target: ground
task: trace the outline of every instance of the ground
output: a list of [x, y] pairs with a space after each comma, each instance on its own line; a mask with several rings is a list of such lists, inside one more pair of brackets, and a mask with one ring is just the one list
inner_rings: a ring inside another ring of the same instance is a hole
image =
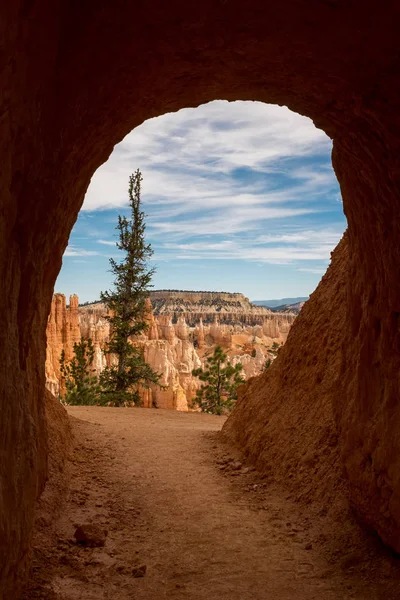
[[[332, 524], [292, 501], [285, 490], [277, 488], [271, 478], [263, 478], [246, 463], [238, 451], [227, 446], [219, 433], [225, 417], [151, 409], [128, 409], [89, 407], [69, 407], [75, 440], [69, 474], [71, 481], [65, 504], [52, 532], [36, 536], [32, 576], [23, 600], [160, 600], [164, 599], [223, 600], [344, 600], [348, 598], [360, 600], [394, 600], [400, 597], [399, 560], [384, 549], [378, 540], [364, 535], [357, 524], [352, 524], [354, 531], [360, 531], [359, 542], [355, 547], [337, 547], [339, 538], [332, 534]], [[87, 548], [76, 543], [73, 537], [76, 526], [92, 522], [108, 532], [104, 547]], [[146, 566], [144, 577], [134, 577], [134, 569]]]

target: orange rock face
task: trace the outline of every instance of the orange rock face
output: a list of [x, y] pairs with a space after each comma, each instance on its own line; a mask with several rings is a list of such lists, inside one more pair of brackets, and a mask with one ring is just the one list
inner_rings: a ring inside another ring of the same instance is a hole
[[[0, 136], [2, 147], [0, 234], [1, 319], [0, 372], [0, 587], [5, 599], [16, 597], [27, 560], [35, 503], [46, 475], [46, 430], [43, 402], [46, 328], [54, 285], [68, 239], [93, 173], [127, 132], [150, 117], [219, 98], [256, 100], [285, 105], [309, 117], [333, 139], [333, 164], [340, 183], [348, 226], [348, 270], [342, 274], [344, 290], [341, 320], [325, 320], [325, 334], [330, 340], [333, 324], [342, 331], [341, 344], [332, 360], [340, 362], [340, 379], [332, 396], [335, 432], [339, 437], [343, 461], [355, 506], [390, 544], [398, 549], [400, 521], [400, 414], [399, 391], [400, 357], [399, 308], [400, 222], [399, 218], [400, 92], [398, 62], [400, 5], [396, 2], [330, 2], [289, 0], [284, 3], [261, 0], [189, 3], [175, 0], [136, 4], [120, 0], [78, 4], [44, 0], [29, 3], [7, 0], [1, 6], [0, 30], [4, 60], [1, 72]], [[290, 343], [276, 366], [276, 384], [285, 382], [285, 371], [278, 365], [299, 362], [304, 350]], [[276, 438], [272, 435], [262, 452], [265, 460], [275, 452]], [[291, 339], [302, 328], [307, 311], [299, 317]], [[312, 395], [318, 405], [320, 398], [317, 387]]]
[[46, 386], [53, 394], [58, 395], [59, 390], [60, 370], [60, 360], [62, 351], [64, 351], [66, 360], [69, 361], [73, 356], [73, 351], [74, 343], [78, 343], [81, 339], [81, 332], [79, 320], [78, 309], [79, 301], [76, 295], [70, 296], [70, 303], [68, 308], [66, 305], [66, 297], [62, 294], [55, 294], [53, 298], [46, 333], [47, 342], [46, 351]]
[[[239, 401], [224, 427], [225, 435], [241, 446], [263, 472], [270, 472], [303, 501], [320, 503], [327, 510], [345, 486], [353, 504], [365, 521], [374, 526], [384, 541], [395, 549], [400, 550], [398, 501], [397, 472], [384, 466], [397, 459], [384, 454], [385, 438], [390, 439], [391, 423], [381, 427], [382, 437], [370, 432], [384, 420], [383, 410], [376, 406], [374, 414], [360, 411], [352, 413], [355, 404], [346, 405], [343, 401], [345, 378], [357, 380], [357, 368], [354, 364], [355, 357], [346, 352], [345, 346], [350, 343], [345, 316], [347, 291], [346, 278], [349, 267], [349, 253], [346, 235], [333, 254], [332, 263], [318, 287], [303, 308], [275, 362], [262, 376], [252, 379], [241, 388]], [[353, 371], [350, 378], [349, 368], [352, 364]], [[383, 454], [388, 462], [383, 463]]]
[[[272, 471], [275, 477], [300, 497], [329, 505], [342, 483], [342, 472], [337, 441], [337, 427], [333, 408], [339, 382], [341, 366], [340, 353], [344, 332], [344, 317], [346, 288], [344, 279], [348, 266], [348, 249], [343, 239], [335, 251], [332, 263], [317, 289], [311, 296], [293, 325], [286, 342], [273, 364], [263, 375], [252, 379], [240, 389], [240, 397], [234, 410], [224, 427], [224, 434], [244, 448], [262, 472]], [[254, 414], [258, 415], [257, 421], [252, 418]]]

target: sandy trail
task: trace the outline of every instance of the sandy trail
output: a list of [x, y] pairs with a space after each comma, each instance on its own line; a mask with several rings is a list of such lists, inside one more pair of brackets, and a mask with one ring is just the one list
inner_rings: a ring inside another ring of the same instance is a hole
[[[218, 433], [225, 419], [207, 415], [147, 409], [121, 409], [90, 407], [74, 407], [68, 409], [72, 419], [76, 443], [73, 456], [71, 489], [63, 515], [57, 524], [54, 547], [38, 548], [35, 557], [35, 580], [24, 599], [41, 598], [63, 600], [159, 600], [163, 599], [224, 600], [298, 599], [303, 600], [387, 599], [400, 597], [391, 577], [396, 567], [388, 557], [375, 587], [371, 583], [373, 556], [350, 557], [344, 552], [335, 565], [317, 549], [316, 527], [283, 492], [272, 488], [245, 467], [233, 468], [229, 458], [237, 459], [238, 455], [224, 445]], [[105, 547], [89, 549], [78, 546], [72, 540], [75, 525], [88, 522], [99, 524], [108, 531]], [[139, 578], [132, 577], [132, 568], [146, 564], [146, 576]]]

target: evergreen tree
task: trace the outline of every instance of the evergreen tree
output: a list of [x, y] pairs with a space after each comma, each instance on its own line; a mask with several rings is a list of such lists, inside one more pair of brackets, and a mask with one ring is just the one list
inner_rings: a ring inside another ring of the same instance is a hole
[[90, 374], [94, 356], [94, 348], [91, 339], [86, 340], [82, 339], [79, 343], [74, 343], [74, 357], [70, 362], [66, 363], [64, 350], [62, 351], [60, 361], [60, 369], [62, 381], [65, 385], [65, 395], [63, 399], [67, 404], [76, 405], [91, 405], [99, 403], [99, 388], [97, 384], [97, 377]]
[[242, 366], [239, 362], [235, 367], [227, 359], [227, 355], [224, 353], [222, 347], [217, 345], [212, 356], [207, 358], [205, 368], [194, 369], [191, 373], [205, 383], [196, 393], [196, 398], [193, 404], [198, 404], [203, 412], [211, 413], [219, 415], [226, 411], [230, 412], [237, 398], [236, 391], [238, 386], [244, 381], [241, 374]]
[[118, 216], [119, 241], [116, 245], [119, 250], [125, 254], [120, 263], [110, 258], [111, 270], [115, 277], [113, 291], [101, 292], [101, 299], [109, 309], [108, 319], [110, 323], [110, 340], [107, 345], [106, 352], [114, 357], [116, 363], [108, 367], [101, 373], [100, 381], [106, 402], [117, 406], [139, 402], [139, 387], [149, 387], [150, 383], [159, 385], [159, 375], [145, 362], [142, 349], [135, 342], [135, 338], [148, 328], [146, 299], [148, 299], [151, 280], [155, 270], [147, 267], [147, 262], [153, 254], [150, 244], [145, 244], [145, 215], [141, 208], [141, 185], [143, 178], [138, 169], [129, 179], [128, 195], [131, 212], [130, 221], [124, 216]]

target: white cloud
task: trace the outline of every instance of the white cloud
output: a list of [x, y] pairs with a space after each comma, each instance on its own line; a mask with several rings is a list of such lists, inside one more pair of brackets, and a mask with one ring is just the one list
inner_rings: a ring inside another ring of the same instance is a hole
[[342, 230], [334, 229], [324, 228], [320, 230], [299, 230], [292, 232], [284, 233], [276, 235], [272, 234], [264, 234], [259, 236], [254, 240], [254, 244], [288, 243], [305, 243], [308, 245], [320, 244], [322, 242], [332, 247], [334, 247], [339, 241], [343, 234]]
[[101, 239], [95, 240], [100, 244], [110, 246], [116, 246], [116, 241], [107, 240]]
[[[103, 222], [98, 210], [127, 206], [128, 176], [137, 168], [141, 168], [144, 178], [142, 199], [146, 214], [147, 238], [154, 246], [154, 261], [204, 261], [208, 266], [212, 260], [243, 260], [255, 265], [276, 264], [298, 264], [298, 271], [321, 274], [342, 234], [338, 212], [338, 186], [330, 161], [331, 141], [307, 119], [285, 108], [254, 102], [233, 102], [218, 101], [193, 109], [186, 109], [147, 121], [130, 133], [115, 149], [108, 162], [96, 172], [88, 189], [83, 208], [85, 216], [98, 216], [100, 221], [85, 225], [85, 232], [94, 245], [115, 246], [110, 228], [115, 226], [115, 220], [105, 213]], [[65, 256], [89, 256], [101, 253], [70, 246]], [[332, 211], [331, 227], [323, 226], [324, 211]]]
[[289, 218], [312, 213], [313, 211], [309, 209], [294, 209], [261, 207], [263, 208], [247, 207], [245, 208], [231, 210], [228, 215], [226, 212], [220, 211], [211, 215], [203, 217], [197, 217], [190, 220], [175, 220], [151, 221], [149, 224], [149, 229], [152, 237], [155, 241], [160, 237], [165, 238], [165, 234], [168, 234], [168, 239], [195, 237], [214, 235], [238, 234], [251, 231], [255, 231], [259, 229], [261, 223], [269, 220]]
[[[193, 109], [185, 109], [147, 121], [130, 133], [115, 149], [108, 162], [97, 171], [88, 189], [83, 209], [90, 210], [127, 205], [128, 176], [138, 167], [144, 175], [143, 198], [147, 209], [156, 212], [165, 205], [173, 206], [173, 215], [197, 210], [238, 205], [279, 203], [299, 200], [299, 192], [318, 193], [337, 184], [330, 164], [318, 169], [304, 168], [291, 171], [285, 164], [284, 158], [308, 157], [319, 152], [329, 153], [332, 144], [323, 132], [315, 128], [310, 120], [285, 108], [256, 102], [236, 102], [216, 101]], [[268, 180], [264, 175], [269, 172], [278, 176], [283, 174], [292, 179], [291, 188], [283, 192], [268, 188]], [[250, 168], [257, 176], [254, 181], [247, 181], [237, 177], [236, 170]]]
[[68, 246], [64, 253], [65, 258], [66, 257], [70, 257], [89, 256], [94, 256], [100, 254], [97, 252], [75, 247], [73, 246]]
[[[332, 249], [339, 241], [342, 235], [342, 231], [326, 230], [321, 231], [307, 230], [285, 235], [269, 236], [260, 236], [256, 238], [249, 238], [233, 239], [209, 242], [203, 241], [184, 243], [168, 242], [164, 244], [160, 258], [166, 256], [177, 259], [190, 260], [243, 260], [265, 264], [290, 264], [299, 261], [322, 261], [328, 263]], [[318, 273], [326, 272], [324, 267], [305, 267], [297, 270]]]

